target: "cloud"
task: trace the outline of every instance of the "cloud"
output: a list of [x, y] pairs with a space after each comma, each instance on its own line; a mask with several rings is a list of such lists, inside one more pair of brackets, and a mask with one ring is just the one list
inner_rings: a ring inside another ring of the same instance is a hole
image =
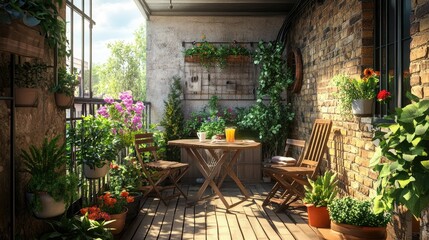
[[107, 43], [120, 40], [128, 42], [133, 41], [134, 37], [133, 33], [136, 31], [139, 25], [145, 23], [145, 20], [133, 0], [94, 0], [93, 5], [93, 19], [96, 23], [93, 29], [93, 63], [104, 63], [109, 55], [109, 51], [107, 47]]

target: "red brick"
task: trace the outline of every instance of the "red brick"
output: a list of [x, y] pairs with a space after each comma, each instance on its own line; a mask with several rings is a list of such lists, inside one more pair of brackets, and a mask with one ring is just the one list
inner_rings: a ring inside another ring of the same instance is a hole
[[427, 47], [425, 46], [426, 47], [422, 47], [416, 48], [411, 50], [410, 58], [410, 62], [411, 61], [426, 57], [427, 53]]
[[419, 29], [421, 30], [418, 30], [422, 32], [424, 31], [428, 29], [429, 29], [429, 17], [427, 17], [425, 18], [420, 20]]
[[411, 42], [411, 46], [409, 46], [413, 49], [417, 47], [419, 47], [428, 43], [428, 36], [425, 34], [420, 34], [418, 35], [414, 35]]

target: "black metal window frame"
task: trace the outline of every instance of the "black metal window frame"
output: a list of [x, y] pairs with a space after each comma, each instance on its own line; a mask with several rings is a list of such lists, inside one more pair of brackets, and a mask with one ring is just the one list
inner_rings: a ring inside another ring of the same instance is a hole
[[382, 0], [377, 0], [375, 10], [376, 26], [374, 66], [375, 70], [380, 71], [380, 77], [379, 90], [386, 89], [391, 93], [391, 98], [388, 104], [376, 103], [376, 117], [382, 117], [394, 112], [395, 107], [402, 107], [410, 101], [405, 97], [405, 93], [410, 90], [409, 74], [410, 56], [410, 44], [411, 40], [410, 31], [410, 25], [411, 5], [410, 1]]

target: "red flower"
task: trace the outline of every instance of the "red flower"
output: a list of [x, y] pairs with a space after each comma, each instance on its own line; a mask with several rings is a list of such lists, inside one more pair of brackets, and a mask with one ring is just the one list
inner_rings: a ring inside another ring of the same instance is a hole
[[380, 91], [377, 95], [377, 100], [380, 102], [385, 103], [390, 99], [391, 95], [391, 93], [384, 89]]
[[365, 78], [369, 77], [373, 75], [374, 75], [374, 70], [370, 68], [365, 68], [367, 69], [364, 69], [363, 73]]
[[125, 198], [129, 196], [129, 193], [126, 191], [122, 191], [120, 194], [120, 196]]
[[88, 212], [88, 208], [82, 208], [81, 210], [80, 208], [80, 212], [83, 216], [84, 215]]
[[134, 197], [130, 196], [126, 198], [127, 203], [135, 202], [134, 201]]

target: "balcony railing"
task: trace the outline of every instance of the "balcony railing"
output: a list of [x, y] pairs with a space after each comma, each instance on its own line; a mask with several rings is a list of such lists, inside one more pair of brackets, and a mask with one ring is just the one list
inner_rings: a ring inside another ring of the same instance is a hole
[[[73, 204], [69, 210], [70, 215], [74, 213], [84, 205], [94, 203], [96, 202], [97, 194], [105, 190], [109, 181], [109, 174], [105, 177], [97, 179], [88, 179], [84, 177], [82, 165], [78, 165], [75, 152], [80, 150], [73, 146], [69, 153], [71, 158], [71, 160], [69, 167], [69, 171], [76, 173], [81, 181], [81, 185], [79, 191], [79, 200]], [[96, 115], [99, 108], [105, 104], [104, 100], [102, 99], [75, 98], [74, 106], [66, 111], [66, 122], [68, 127], [75, 128], [78, 121], [82, 121], [82, 117], [89, 115]], [[144, 128], [148, 129], [151, 123], [151, 106], [150, 102], [143, 102], [145, 106], [142, 118]], [[125, 148], [118, 153], [116, 158], [116, 162], [121, 163], [127, 155]]]

